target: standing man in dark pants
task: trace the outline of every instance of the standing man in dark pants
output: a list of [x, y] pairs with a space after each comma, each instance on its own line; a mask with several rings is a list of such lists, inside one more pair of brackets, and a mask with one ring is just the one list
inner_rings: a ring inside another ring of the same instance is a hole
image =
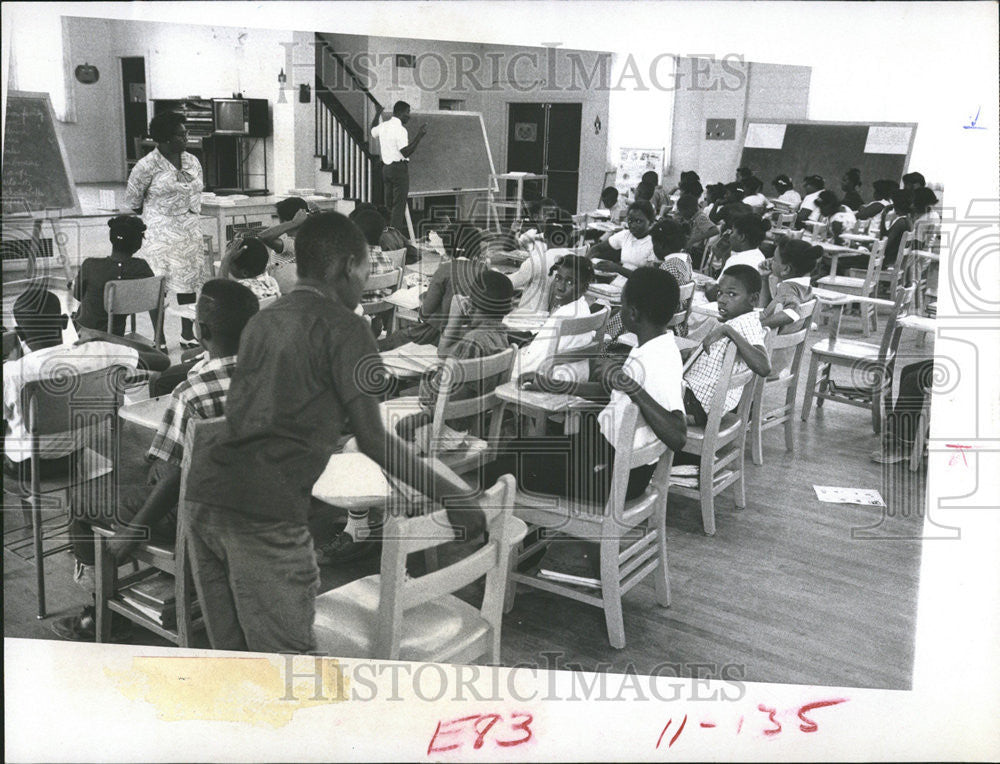
[[383, 162], [382, 171], [385, 203], [391, 213], [391, 225], [399, 231], [408, 231], [405, 215], [409, 185], [408, 165], [409, 159], [426, 133], [426, 125], [422, 123], [411, 143], [405, 126], [410, 118], [410, 105], [402, 100], [394, 104], [391, 116], [386, 110], [382, 115], [382, 122], [371, 130], [372, 136], [379, 140], [381, 157]]

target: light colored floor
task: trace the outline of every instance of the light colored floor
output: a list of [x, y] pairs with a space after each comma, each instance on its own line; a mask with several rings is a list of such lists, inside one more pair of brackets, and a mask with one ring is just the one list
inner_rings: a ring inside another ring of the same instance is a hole
[[[627, 647], [620, 652], [609, 648], [601, 610], [541, 592], [519, 593], [514, 610], [504, 619], [503, 662], [547, 665], [542, 652], [558, 651], [560, 665], [618, 672], [631, 668], [643, 675], [670, 663], [664, 674], [692, 675], [694, 664], [710, 664], [712, 675], [756, 681], [908, 689], [911, 685], [920, 558], [926, 468], [912, 474], [904, 464], [883, 467], [870, 461], [869, 453], [878, 446], [867, 411], [829, 402], [805, 423], [795, 419], [796, 449], [787, 454], [780, 428], [764, 434], [764, 466], [754, 467], [747, 452], [748, 507], [735, 511], [729, 491], [716, 498], [717, 535], [704, 536], [697, 502], [674, 496], [670, 498], [667, 522], [673, 602], [669, 610], [657, 607], [648, 578], [624, 598]], [[4, 635], [55, 639], [48, 626], [52, 618], [77, 611], [90, 597], [71, 582], [71, 558], [65, 553], [46, 560], [51, 617], [36, 622], [32, 566], [8, 554], [4, 564]], [[892, 517], [877, 508], [819, 503], [814, 495], [813, 484], [877, 488], [892, 510]], [[123, 429], [123, 479], [142, 479], [141, 457], [151, 435], [127, 425]], [[377, 570], [377, 557], [363, 562], [322, 571], [324, 590]], [[910, 335], [904, 337], [901, 366], [933, 351]], [[548, 568], [576, 552], [568, 543], [551, 551]], [[157, 645], [158, 637], [138, 631], [131, 641]], [[168, 323], [167, 332], [174, 355], [179, 327]], [[873, 538], [856, 539], [851, 531], [868, 527]], [[823, 336], [814, 330], [809, 344]]]

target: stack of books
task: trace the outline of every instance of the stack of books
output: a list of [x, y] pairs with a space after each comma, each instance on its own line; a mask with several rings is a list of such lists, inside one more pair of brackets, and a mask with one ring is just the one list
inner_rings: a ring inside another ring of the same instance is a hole
[[[148, 618], [164, 628], [171, 629], [176, 627], [176, 602], [174, 578], [165, 572], [160, 571], [155, 574], [123, 588], [119, 592], [119, 596], [123, 601]], [[194, 599], [191, 616], [192, 621], [200, 616], [200, 605]]]

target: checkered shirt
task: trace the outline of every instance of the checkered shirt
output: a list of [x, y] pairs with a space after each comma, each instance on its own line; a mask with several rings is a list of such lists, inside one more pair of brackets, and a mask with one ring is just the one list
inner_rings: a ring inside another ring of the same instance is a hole
[[216, 418], [224, 415], [224, 405], [237, 359], [235, 355], [201, 361], [190, 370], [186, 379], [174, 389], [169, 407], [166, 411], [147, 454], [148, 459], [158, 458], [176, 466], [181, 467], [187, 423], [193, 417], [200, 419]]
[[[369, 276], [372, 276], [385, 273], [392, 271], [395, 267], [390, 258], [385, 254], [380, 246], [369, 246], [371, 266]], [[362, 294], [361, 303], [370, 303], [375, 302], [391, 294], [393, 290], [389, 289], [382, 289], [366, 291]]]
[[[728, 348], [729, 339], [720, 339], [714, 343], [696, 359], [684, 377], [684, 381], [693, 392], [706, 412], [710, 412], [710, 406], [720, 380], [724, 356]], [[763, 349], [765, 345], [765, 333], [760, 321], [760, 313], [751, 310], [726, 322], [747, 340], [749, 344]], [[742, 391], [742, 385], [729, 390], [725, 398], [725, 412], [731, 411], [738, 405]], [[733, 369], [733, 375], [741, 373], [749, 367], [738, 354]]]

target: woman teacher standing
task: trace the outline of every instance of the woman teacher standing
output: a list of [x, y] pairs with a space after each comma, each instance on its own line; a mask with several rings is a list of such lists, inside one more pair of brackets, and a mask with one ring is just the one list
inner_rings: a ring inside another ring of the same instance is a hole
[[372, 136], [379, 140], [380, 152], [383, 165], [382, 170], [385, 204], [390, 210], [391, 218], [391, 226], [400, 231], [408, 231], [405, 214], [409, 187], [408, 165], [409, 159], [426, 133], [427, 127], [423, 123], [419, 128], [416, 136], [411, 143], [405, 125], [410, 121], [410, 105], [403, 101], [397, 101], [394, 106], [391, 114], [386, 110], [382, 115], [382, 122], [371, 130]]
[[[156, 275], [166, 275], [167, 289], [176, 294], [178, 304], [194, 303], [198, 292], [208, 277], [200, 221], [201, 193], [204, 185], [202, 168], [196, 157], [184, 150], [187, 144], [187, 132], [184, 115], [173, 112], [158, 114], [150, 121], [149, 132], [157, 147], [137, 162], [129, 177], [126, 192], [126, 204], [142, 215], [147, 227], [144, 246], [138, 254], [148, 262]], [[181, 347], [196, 347], [192, 321], [182, 318]]]

